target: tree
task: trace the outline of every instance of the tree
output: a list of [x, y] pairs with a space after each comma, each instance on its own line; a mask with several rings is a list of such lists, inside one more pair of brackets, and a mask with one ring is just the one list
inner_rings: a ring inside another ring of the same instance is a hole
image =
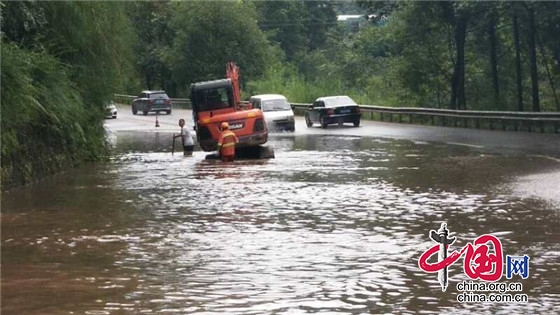
[[[393, 70], [397, 83], [403, 90], [398, 93], [402, 95], [399, 100], [408, 104], [420, 104], [420, 106], [433, 106], [442, 107], [445, 98], [449, 99], [451, 95], [452, 81], [455, 76], [456, 60], [454, 53], [455, 41], [453, 29], [445, 19], [444, 5], [436, 2], [405, 2], [393, 14], [388, 25], [389, 29], [392, 28], [390, 46], [387, 50], [391, 52], [390, 57]], [[447, 106], [451, 103], [448, 99]]]
[[489, 44], [490, 64], [492, 82], [494, 94], [494, 105], [498, 109], [502, 109], [500, 97], [500, 91], [498, 69], [497, 41], [496, 28], [498, 17], [497, 9], [494, 7], [489, 8], [487, 31], [488, 40]]
[[305, 9], [303, 2], [297, 1], [258, 1], [255, 3], [258, 14], [258, 22], [259, 28], [265, 32], [270, 40], [277, 43], [285, 54], [287, 60], [290, 61], [299, 53], [304, 53], [307, 51], [309, 39], [306, 36], [306, 26], [304, 25]]
[[541, 55], [542, 64], [546, 71], [546, 73], [554, 100], [556, 110], [560, 112], [560, 102], [556, 91], [556, 87], [560, 82], [558, 82], [560, 77], [560, 39], [557, 35], [560, 31], [560, 3], [556, 2], [539, 2], [532, 4], [535, 10], [535, 15], [539, 16], [537, 28], [537, 35], [536, 37]]
[[515, 49], [515, 58], [516, 80], [516, 91], [517, 107], [518, 111], [524, 111], [523, 102], [523, 96], [522, 77], [521, 56], [521, 52], [519, 34], [519, 24], [518, 13], [515, 6], [512, 11], [512, 23], [513, 37]]
[[3, 13], [1, 22], [2, 76], [1, 102], [2, 106], [2, 187], [24, 183], [62, 168], [100, 159], [104, 153], [105, 137], [102, 121], [103, 106], [124, 84], [131, 56], [129, 46], [130, 30], [123, 3], [114, 2], [1, 2]]
[[327, 81], [337, 83], [330, 85], [379, 101], [400, 106], [407, 105], [447, 107], [452, 109], [523, 110], [523, 102], [533, 101], [533, 110], [548, 110], [555, 104], [560, 111], [560, 101], [555, 91], [560, 82], [560, 39], [557, 35], [560, 31], [560, 4], [556, 2], [475, 2], [453, 1], [427, 2], [403, 1], [357, 1], [361, 8], [369, 13], [387, 15], [386, 24], [370, 23], [351, 35], [340, 39], [334, 27], [328, 31], [325, 43], [312, 50], [311, 43], [305, 52], [301, 49], [291, 57], [292, 64], [297, 65], [299, 79], [304, 78], [309, 85], [309, 89], [324, 86]]
[[527, 38], [528, 38], [528, 42], [530, 61], [530, 69], [531, 75], [532, 89], [533, 111], [538, 112], [540, 111], [539, 90], [537, 65], [536, 46], [536, 28], [534, 16], [534, 9], [529, 5], [526, 7], [528, 16], [528, 25], [529, 23]]
[[186, 2], [172, 3], [173, 16], [171, 22], [171, 27], [176, 35], [172, 48], [165, 57], [166, 63], [173, 70], [172, 77], [178, 86], [178, 90], [187, 95], [189, 83], [220, 78], [225, 78], [225, 66], [228, 61], [235, 61], [240, 67], [244, 78], [256, 77], [263, 73], [267, 64], [276, 56], [265, 35], [258, 27], [255, 8], [251, 2], [197, 2]]
[[170, 3], [166, 1], [153, 1], [149, 2], [141, 1], [127, 3], [129, 17], [136, 31], [134, 49], [136, 53], [136, 68], [138, 72], [144, 78], [144, 87], [150, 90], [158, 88], [166, 90], [173, 97], [176, 93], [176, 87], [174, 83], [171, 79], [171, 70], [166, 64], [164, 59], [166, 53], [172, 46], [174, 37], [174, 33], [169, 24], [172, 14], [170, 10]]
[[277, 43], [284, 52], [287, 60], [292, 61], [295, 57], [317, 49], [323, 48], [327, 40], [327, 35], [329, 31], [337, 25], [337, 18], [333, 3], [329, 1], [257, 1], [255, 5], [258, 13], [259, 27], [266, 32], [270, 40]]
[[473, 14], [473, 12], [476, 8], [474, 4], [451, 1], [443, 1], [439, 3], [441, 6], [443, 16], [442, 17], [443, 21], [449, 25], [453, 31], [455, 54], [455, 58], [454, 69], [451, 84], [451, 91], [450, 108], [455, 109], [460, 109], [465, 110], [467, 105], [465, 87], [465, 45], [467, 34], [467, 29], [469, 20]]
[[306, 29], [305, 31], [307, 35], [309, 44], [309, 50], [313, 51], [313, 50], [322, 48], [327, 40], [327, 34], [329, 30], [336, 26], [337, 22], [337, 16], [331, 1], [305, 1], [305, 24]]

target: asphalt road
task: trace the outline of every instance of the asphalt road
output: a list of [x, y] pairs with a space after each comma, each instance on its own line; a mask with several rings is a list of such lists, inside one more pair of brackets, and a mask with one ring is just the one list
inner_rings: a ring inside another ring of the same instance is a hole
[[[306, 127], [303, 117], [296, 117], [296, 129], [295, 134], [334, 134], [338, 135], [378, 137], [397, 139], [403, 139], [426, 142], [446, 143], [452, 145], [466, 146], [495, 153], [510, 154], [542, 155], [557, 159], [560, 158], [560, 134], [547, 134], [507, 131], [496, 131], [445, 127], [425, 126], [362, 120], [361, 126], [356, 128], [349, 124], [342, 127], [332, 125], [325, 129], [320, 128], [318, 124], [311, 128]], [[142, 115], [133, 115], [129, 105], [118, 105], [118, 119], [106, 119], [106, 127], [110, 132], [127, 131], [179, 132], [178, 119], [184, 118], [187, 126], [192, 127], [193, 123], [191, 111], [183, 109], [174, 109], [171, 115], [158, 115], [151, 113], [146, 116]], [[159, 122], [159, 127], [156, 127], [156, 116]]]

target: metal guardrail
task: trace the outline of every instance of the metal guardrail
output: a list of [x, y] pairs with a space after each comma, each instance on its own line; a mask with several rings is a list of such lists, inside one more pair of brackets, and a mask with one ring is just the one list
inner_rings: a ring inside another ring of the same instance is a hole
[[[388, 107], [369, 105], [360, 105], [364, 118], [374, 120], [397, 122], [419, 123], [424, 124], [428, 123], [432, 125], [449, 126], [471, 128], [484, 128], [484, 124], [491, 130], [499, 128], [506, 130], [510, 126], [516, 131], [525, 130], [530, 132], [540, 130], [541, 133], [550, 130], [554, 133], [560, 133], [560, 112], [522, 112], [500, 111], [483, 111], [461, 110], [438, 109], [409, 107]], [[303, 115], [311, 104], [303, 103], [290, 103], [296, 114]], [[187, 109], [191, 109], [192, 107], [189, 99], [171, 98], [173, 103]], [[114, 94], [116, 101], [121, 101], [121, 103], [130, 103], [136, 96], [132, 95]], [[242, 104], [248, 104], [245, 100]]]
[[[480, 128], [485, 124], [492, 130], [501, 127], [504, 131], [510, 126], [516, 131], [522, 130], [533, 131], [539, 130], [543, 132], [550, 130], [555, 133], [560, 132], [560, 112], [522, 112], [500, 111], [483, 111], [439, 109], [407, 107], [387, 107], [368, 105], [359, 105], [364, 117], [367, 118], [368, 114], [370, 119], [383, 121], [387, 120], [391, 122], [402, 122], [406, 120], [411, 123], [427, 123], [434, 125], [461, 127], [471, 127]], [[312, 104], [298, 103], [291, 103], [292, 107], [300, 112], [307, 109]], [[474, 126], [469, 124], [469, 122], [474, 123]]]

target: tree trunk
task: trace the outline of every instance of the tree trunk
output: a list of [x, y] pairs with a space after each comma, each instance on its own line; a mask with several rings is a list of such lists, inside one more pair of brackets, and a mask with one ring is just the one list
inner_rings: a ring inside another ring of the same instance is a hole
[[555, 87], [553, 78], [550, 72], [548, 64], [546, 61], [545, 49], [544, 48], [541, 40], [539, 35], [537, 33], [536, 37], [540, 52], [541, 52], [543, 62], [545, 66], [546, 71], [550, 86], [551, 87], [555, 102], [557, 110], [558, 111], [560, 111], [560, 103], [557, 96], [556, 89]]
[[167, 91], [166, 80], [166, 76], [165, 71], [162, 66], [160, 69], [160, 88], [163, 90]]
[[490, 15], [490, 19], [488, 27], [488, 33], [490, 49], [490, 57], [491, 75], [493, 84], [494, 94], [494, 103], [495, 108], [499, 110], [503, 110], [500, 98], [499, 80], [498, 73], [497, 51], [496, 28], [496, 13], [494, 12]]
[[458, 16], [455, 28], [455, 47], [456, 53], [454, 70], [451, 85], [451, 90], [450, 109], [457, 109], [462, 110], [466, 109], [465, 82], [465, 71], [464, 50], [465, 44], [467, 19], [463, 16]]
[[457, 72], [458, 72], [457, 68], [457, 64], [455, 64], [454, 71], [452, 76], [451, 85], [451, 96], [450, 100], [449, 109], [453, 109], [453, 110], [457, 109]]
[[556, 70], [560, 72], [560, 50], [557, 46], [555, 50], [554, 48], [554, 56], [556, 65], [558, 69]]
[[[458, 89], [458, 66], [457, 57], [456, 55], [453, 72], [451, 78], [451, 93], [449, 103], [449, 109], [455, 110], [457, 109]], [[454, 29], [456, 34], [456, 19], [452, 4], [450, 1], [439, 1], [438, 4], [442, 11], [442, 16], [446, 23]], [[450, 51], [454, 47], [449, 47]], [[455, 39], [456, 41], [456, 35]], [[455, 47], [456, 50], [456, 44]]]
[[152, 90], [151, 77], [150, 78], [149, 74], [146, 73], [145, 77], [146, 79], [146, 86], [148, 90]]
[[466, 104], [465, 81], [465, 46], [466, 34], [467, 18], [464, 16], [459, 16], [458, 19], [456, 29], [456, 34], [455, 38], [456, 42], [456, 53], [457, 61], [456, 59], [457, 81], [457, 105], [458, 109], [462, 110], [466, 110]]
[[528, 8], [529, 26], [529, 32], [528, 36], [529, 42], [529, 48], [530, 66], [532, 86], [532, 90], [533, 112], [540, 112], [539, 92], [538, 79], [537, 65], [536, 52], [536, 39], [535, 41], [536, 33], [536, 28], [534, 18], [534, 12], [533, 8]]
[[516, 73], [516, 77], [517, 99], [517, 105], [518, 111], [524, 111], [523, 104], [522, 78], [521, 67], [520, 47], [519, 38], [519, 29], [517, 13], [515, 11], [513, 14], [513, 31], [515, 50], [516, 59], [515, 63]]

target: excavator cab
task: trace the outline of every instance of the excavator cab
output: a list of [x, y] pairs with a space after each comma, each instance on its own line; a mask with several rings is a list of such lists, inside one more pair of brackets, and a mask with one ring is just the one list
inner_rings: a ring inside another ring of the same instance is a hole
[[238, 110], [238, 105], [235, 101], [235, 93], [231, 79], [222, 79], [220, 80], [208, 81], [191, 84], [190, 89], [190, 98], [192, 105], [193, 119], [194, 120], [198, 143], [204, 151], [215, 151], [217, 148], [217, 142], [220, 132], [219, 126], [223, 122], [229, 122], [229, 129], [237, 135], [239, 142], [236, 148], [241, 148], [254, 146], [258, 146], [267, 142], [268, 138], [268, 133], [262, 112], [258, 109], [246, 110]]
[[198, 113], [197, 119], [202, 118], [211, 117], [215, 114], [221, 114], [235, 111], [235, 106], [231, 82], [228, 78], [223, 80], [219, 80], [196, 83], [191, 85], [191, 94], [190, 98], [193, 106], [193, 113]]

